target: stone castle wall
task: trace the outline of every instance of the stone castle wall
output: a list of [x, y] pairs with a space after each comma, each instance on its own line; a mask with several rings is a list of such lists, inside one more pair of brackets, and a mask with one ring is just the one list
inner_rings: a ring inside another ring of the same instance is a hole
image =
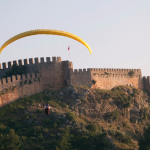
[[[97, 88], [110, 90], [111, 89], [116, 86], [122, 85], [133, 86], [140, 89], [143, 89], [144, 87], [142, 78], [141, 69], [105, 69], [107, 68], [101, 69], [102, 68], [98, 69], [95, 68], [91, 69], [91, 80], [95, 80], [96, 82], [97, 83], [93, 85], [93, 88]], [[134, 71], [134, 73], [133, 77], [130, 77], [129, 74], [130, 71]]]
[[91, 73], [90, 69], [87, 69], [87, 72], [86, 69], [79, 69], [79, 72], [76, 68], [73, 72], [73, 70], [71, 70], [71, 84], [74, 85], [82, 86], [85, 85], [89, 87], [91, 87], [92, 84], [91, 79]]
[[101, 75], [107, 75], [105, 74], [114, 75], [121, 75], [128, 76], [128, 75], [130, 71], [134, 71], [134, 75], [137, 76], [139, 76], [139, 78], [142, 78], [141, 69], [117, 69], [111, 68], [113, 69], [105, 68], [92, 68], [90, 69], [93, 74], [95, 73]]
[[27, 76], [23, 75], [22, 76], [18, 75], [17, 74], [17, 79], [16, 76], [8, 77], [7, 78], [7, 83], [5, 78], [4, 77], [1, 81], [0, 79], [0, 106], [2, 106], [8, 103], [24, 97], [26, 97], [34, 94], [39, 93], [43, 90], [42, 89], [40, 78], [40, 74], [38, 73], [37, 72], [36, 77], [34, 73], [32, 73], [32, 78], [28, 73]]
[[[104, 89], [108, 89], [109, 90], [116, 86], [123, 85], [133, 86], [140, 89], [144, 89], [144, 83], [142, 78], [141, 69], [116, 69], [98, 68], [88, 68], [87, 70], [85, 69], [78, 69], [80, 70], [75, 69], [75, 70], [71, 72], [71, 84], [73, 85], [77, 85], [82, 86], [80, 85], [85, 85], [89, 87]], [[134, 74], [132, 78], [129, 76], [129, 72], [131, 71], [134, 71]], [[96, 84], [94, 84], [93, 85], [92, 80], [95, 80], [96, 82]]]
[[[86, 85], [86, 86], [94, 88], [107, 89], [109, 90], [116, 86], [123, 85], [133, 86], [140, 89], [147, 89], [150, 93], [150, 77], [142, 77], [141, 70], [139, 69], [117, 69], [97, 68], [81, 69], [77, 70], [77, 69], [73, 70], [73, 66], [72, 62], [66, 61], [61, 61], [61, 57], [52, 57], [52, 62], [50, 57], [46, 57], [46, 63], [42, 56], [40, 63], [38, 58], [34, 58], [34, 64], [33, 62], [33, 58], [29, 58], [29, 64], [27, 59], [24, 59], [24, 64], [27, 68], [26, 71], [26, 75], [20, 75], [9, 77], [8, 76], [7, 81], [4, 77], [0, 82], [0, 106], [2, 106], [17, 99], [32, 95], [46, 90], [55, 89], [59, 89], [67, 85], [77, 85], [82, 86]], [[0, 79], [9, 70], [10, 70], [12, 66], [12, 62], [8, 62], [8, 68], [5, 62], [2, 64], [3, 68], [2, 69], [0, 63]], [[130, 71], [134, 71], [133, 77], [130, 77], [129, 74]], [[23, 61], [19, 60], [17, 65], [23, 65]], [[13, 61], [13, 64], [17, 63], [17, 61]], [[92, 81], [96, 81], [95, 85]]]
[[132, 86], [136, 88], [143, 89], [144, 89], [143, 81], [141, 78], [140, 80], [138, 76], [136, 76], [132, 77], [132, 78], [128, 76], [120, 75], [111, 75], [113, 76], [105, 75], [99, 75], [101, 76], [96, 75], [92, 75], [92, 80], [95, 80], [96, 82], [97, 83], [93, 85], [94, 88], [98, 88], [103, 89], [111, 90], [113, 87], [121, 85]]
[[[57, 62], [61, 62], [61, 57], [52, 57], [52, 61], [51, 62], [50, 57], [46, 57], [46, 62], [44, 61], [44, 57], [42, 57], [41, 56], [40, 61], [39, 63], [39, 58], [34, 58], [34, 62], [36, 63], [33, 63], [33, 58], [29, 58], [29, 60], [27, 59], [21, 60], [21, 59], [17, 61], [18, 60], [14, 60], [12, 63], [11, 61], [7, 63], [6, 62], [2, 63], [2, 66], [0, 63], [0, 77], [1, 79], [4, 74], [5, 76], [5, 73], [11, 69], [13, 64], [16, 64], [20, 66], [21, 65], [22, 67], [22, 65], [26, 66], [27, 70], [26, 68], [26, 73], [30, 73], [35, 72], [33, 73], [37, 72], [41, 72], [40, 70], [42, 66], [43, 68], [44, 64], [46, 66], [48, 64], [53, 64]], [[24, 61], [24, 65], [23, 63]]]
[[[27, 59], [24, 59], [24, 64], [27, 68], [26, 71], [27, 75], [17, 76], [8, 77], [7, 80], [4, 77], [0, 82], [0, 89], [1, 93], [0, 102], [0, 106], [2, 106], [10, 102], [23, 97], [32, 95], [46, 90], [55, 89], [60, 89], [60, 88], [65, 86], [66, 85], [70, 85], [70, 69], [72, 69], [72, 63], [68, 61], [61, 61], [61, 57], [52, 57], [52, 61], [50, 61], [50, 57], [47, 57], [45, 63], [44, 58], [41, 58], [41, 62], [39, 64], [39, 59], [35, 57], [35, 63], [33, 63], [33, 58], [29, 58], [29, 64]], [[2, 77], [7, 71], [11, 69], [12, 65], [12, 63], [8, 61], [8, 68], [7, 68], [6, 63], [3, 63], [3, 69], [0, 69], [0, 76]], [[32, 80], [37, 80], [37, 79], [41, 82], [32, 82], [30, 85], [29, 83], [30, 78]], [[25, 80], [27, 80], [27, 84], [22, 84], [24, 85], [20, 86], [20, 82], [25, 82]], [[17, 65], [23, 65], [22, 60], [19, 60]], [[13, 93], [8, 90], [9, 89], [13, 89], [15, 86], [15, 89]], [[18, 62], [13, 60], [13, 64], [17, 63]], [[36, 74], [36, 79], [35, 77]]]

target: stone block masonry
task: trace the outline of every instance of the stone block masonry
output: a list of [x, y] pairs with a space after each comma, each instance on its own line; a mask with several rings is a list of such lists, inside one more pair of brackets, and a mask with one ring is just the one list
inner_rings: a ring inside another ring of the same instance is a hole
[[36, 73], [36, 78], [34, 73], [33, 72], [31, 77], [29, 73], [26, 75], [28, 76], [22, 75], [23, 76], [17, 75], [17, 79], [16, 76], [8, 77], [7, 76], [7, 81], [6, 83], [6, 78], [4, 78], [1, 80], [0, 81], [0, 106], [2, 106], [6, 105], [6, 104], [21, 98], [27, 97], [34, 94], [42, 92], [42, 88], [40, 80], [40, 74], [38, 73]]
[[[8, 103], [24, 97], [28, 96], [48, 90], [53, 89], [57, 90], [67, 85], [74, 85], [83, 86], [85, 85], [92, 88], [108, 89], [109, 90], [116, 86], [123, 85], [132, 86], [136, 88], [148, 90], [150, 93], [150, 77], [143, 77], [142, 79], [141, 69], [117, 69], [99, 68], [95, 68], [81, 69], [77, 70], [77, 69], [73, 70], [73, 66], [72, 62], [66, 61], [61, 61], [61, 57], [52, 57], [52, 60], [50, 57], [46, 57], [46, 62], [42, 56], [39, 63], [39, 58], [34, 58], [34, 63], [32, 58], [28, 59], [24, 59], [24, 64], [23, 64], [23, 60], [18, 60], [18, 65], [24, 65], [26, 66], [26, 75], [19, 75], [0, 79], [0, 102], [0, 106], [3, 106]], [[16, 59], [15, 61], [6, 63], [2, 63], [3, 69], [0, 63], [0, 78], [9, 70], [10, 70], [13, 64], [17, 63]], [[130, 71], [134, 72], [132, 78], [129, 74]]]
[[[43, 57], [42, 56], [40, 64], [38, 58], [35, 58], [35, 63], [33, 63], [33, 58], [29, 58], [29, 64], [27, 59], [24, 59], [24, 64], [26, 67], [26, 75], [22, 75], [22, 76], [19, 75], [1, 79], [0, 82], [0, 90], [1, 94], [0, 101], [0, 106], [2, 106], [8, 103], [17, 99], [32, 95], [46, 90], [55, 89], [59, 89], [65, 86], [66, 85], [70, 85], [70, 69], [72, 69], [72, 62], [66, 61], [61, 61], [61, 57], [52, 57], [52, 62], [50, 58], [51, 57], [47, 57], [45, 62]], [[11, 69], [12, 65], [12, 63], [8, 62], [8, 69], [5, 62], [4, 64], [3, 62], [3, 70], [1, 67], [0, 72], [0, 77], [2, 77], [7, 71]], [[22, 60], [19, 60], [17, 65], [23, 65]], [[18, 62], [13, 60], [13, 64], [17, 63]], [[13, 93], [12, 91], [13, 88]]]
[[81, 86], [85, 85], [89, 87], [93, 86], [92, 85], [91, 76], [91, 72], [89, 68], [86, 72], [86, 69], [79, 69], [79, 72], [76, 68], [73, 72], [73, 70], [71, 70], [71, 85], [76, 85]]
[[[140, 69], [112, 69], [102, 68], [96, 69], [98, 68], [92, 68], [91, 70], [90, 68], [91, 74], [91, 80], [93, 80], [97, 82], [91, 87], [96, 88], [111, 90], [113, 87], [121, 85], [133, 86], [140, 89], [143, 89], [143, 83], [141, 83], [142, 74]], [[134, 73], [132, 77], [130, 77], [129, 72], [131, 71], [135, 72]]]

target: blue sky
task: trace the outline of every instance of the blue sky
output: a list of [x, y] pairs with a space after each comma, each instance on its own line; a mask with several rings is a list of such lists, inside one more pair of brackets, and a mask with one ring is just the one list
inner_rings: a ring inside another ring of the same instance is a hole
[[[92, 0], [62, 0], [26, 0], [22, 1], [18, 0], [0, 0], [0, 46], [7, 40], [17, 34], [27, 31], [37, 29], [50, 29], [66, 31], [74, 34], [80, 37], [88, 43], [92, 50], [92, 55], [90, 55], [86, 47], [74, 40], [64, 37], [48, 35], [40, 35], [27, 37], [16, 41], [12, 43], [3, 50], [0, 56], [0, 63], [27, 58], [60, 56], [64, 60], [71, 60], [73, 63], [74, 69], [87, 68], [118, 68], [141, 69], [143, 76], [150, 76], [150, 58], [149, 60], [150, 52], [150, 1], [148, 0]], [[70, 48], [70, 58], [67, 48], [69, 44]]]

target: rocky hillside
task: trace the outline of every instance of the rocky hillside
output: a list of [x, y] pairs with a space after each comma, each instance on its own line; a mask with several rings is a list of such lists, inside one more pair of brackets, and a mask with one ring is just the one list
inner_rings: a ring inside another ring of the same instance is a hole
[[[139, 90], [132, 87], [122, 86], [116, 87], [109, 91], [100, 89], [90, 89], [86, 87], [77, 87], [69, 86], [57, 91], [47, 91], [31, 96], [27, 98], [21, 99], [1, 108], [0, 109], [0, 126], [1, 138], [0, 143], [7, 143], [6, 136], [10, 135], [13, 131], [13, 136], [18, 139], [18, 143], [13, 143], [19, 145], [18, 149], [41, 149], [72, 149], [82, 150], [115, 149], [138, 149], [138, 138], [143, 134], [143, 128], [149, 124], [150, 115], [149, 108], [150, 96], [146, 91]], [[52, 107], [49, 115], [45, 115], [43, 107], [47, 102]], [[5, 149], [7, 144], [3, 144], [1, 148]]]

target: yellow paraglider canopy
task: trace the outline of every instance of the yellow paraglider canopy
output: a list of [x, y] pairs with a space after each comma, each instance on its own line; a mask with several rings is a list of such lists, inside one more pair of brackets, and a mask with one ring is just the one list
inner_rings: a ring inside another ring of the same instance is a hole
[[88, 49], [91, 55], [92, 52], [90, 46], [83, 40], [79, 37], [71, 33], [63, 31], [56, 30], [44, 29], [36, 29], [38, 30], [33, 30], [21, 33], [13, 37], [8, 40], [2, 45], [0, 49], [0, 54], [4, 48], [11, 43], [21, 38], [28, 36], [40, 34], [47, 34], [56, 35], [65, 36], [73, 39], [81, 43], [88, 48]]

